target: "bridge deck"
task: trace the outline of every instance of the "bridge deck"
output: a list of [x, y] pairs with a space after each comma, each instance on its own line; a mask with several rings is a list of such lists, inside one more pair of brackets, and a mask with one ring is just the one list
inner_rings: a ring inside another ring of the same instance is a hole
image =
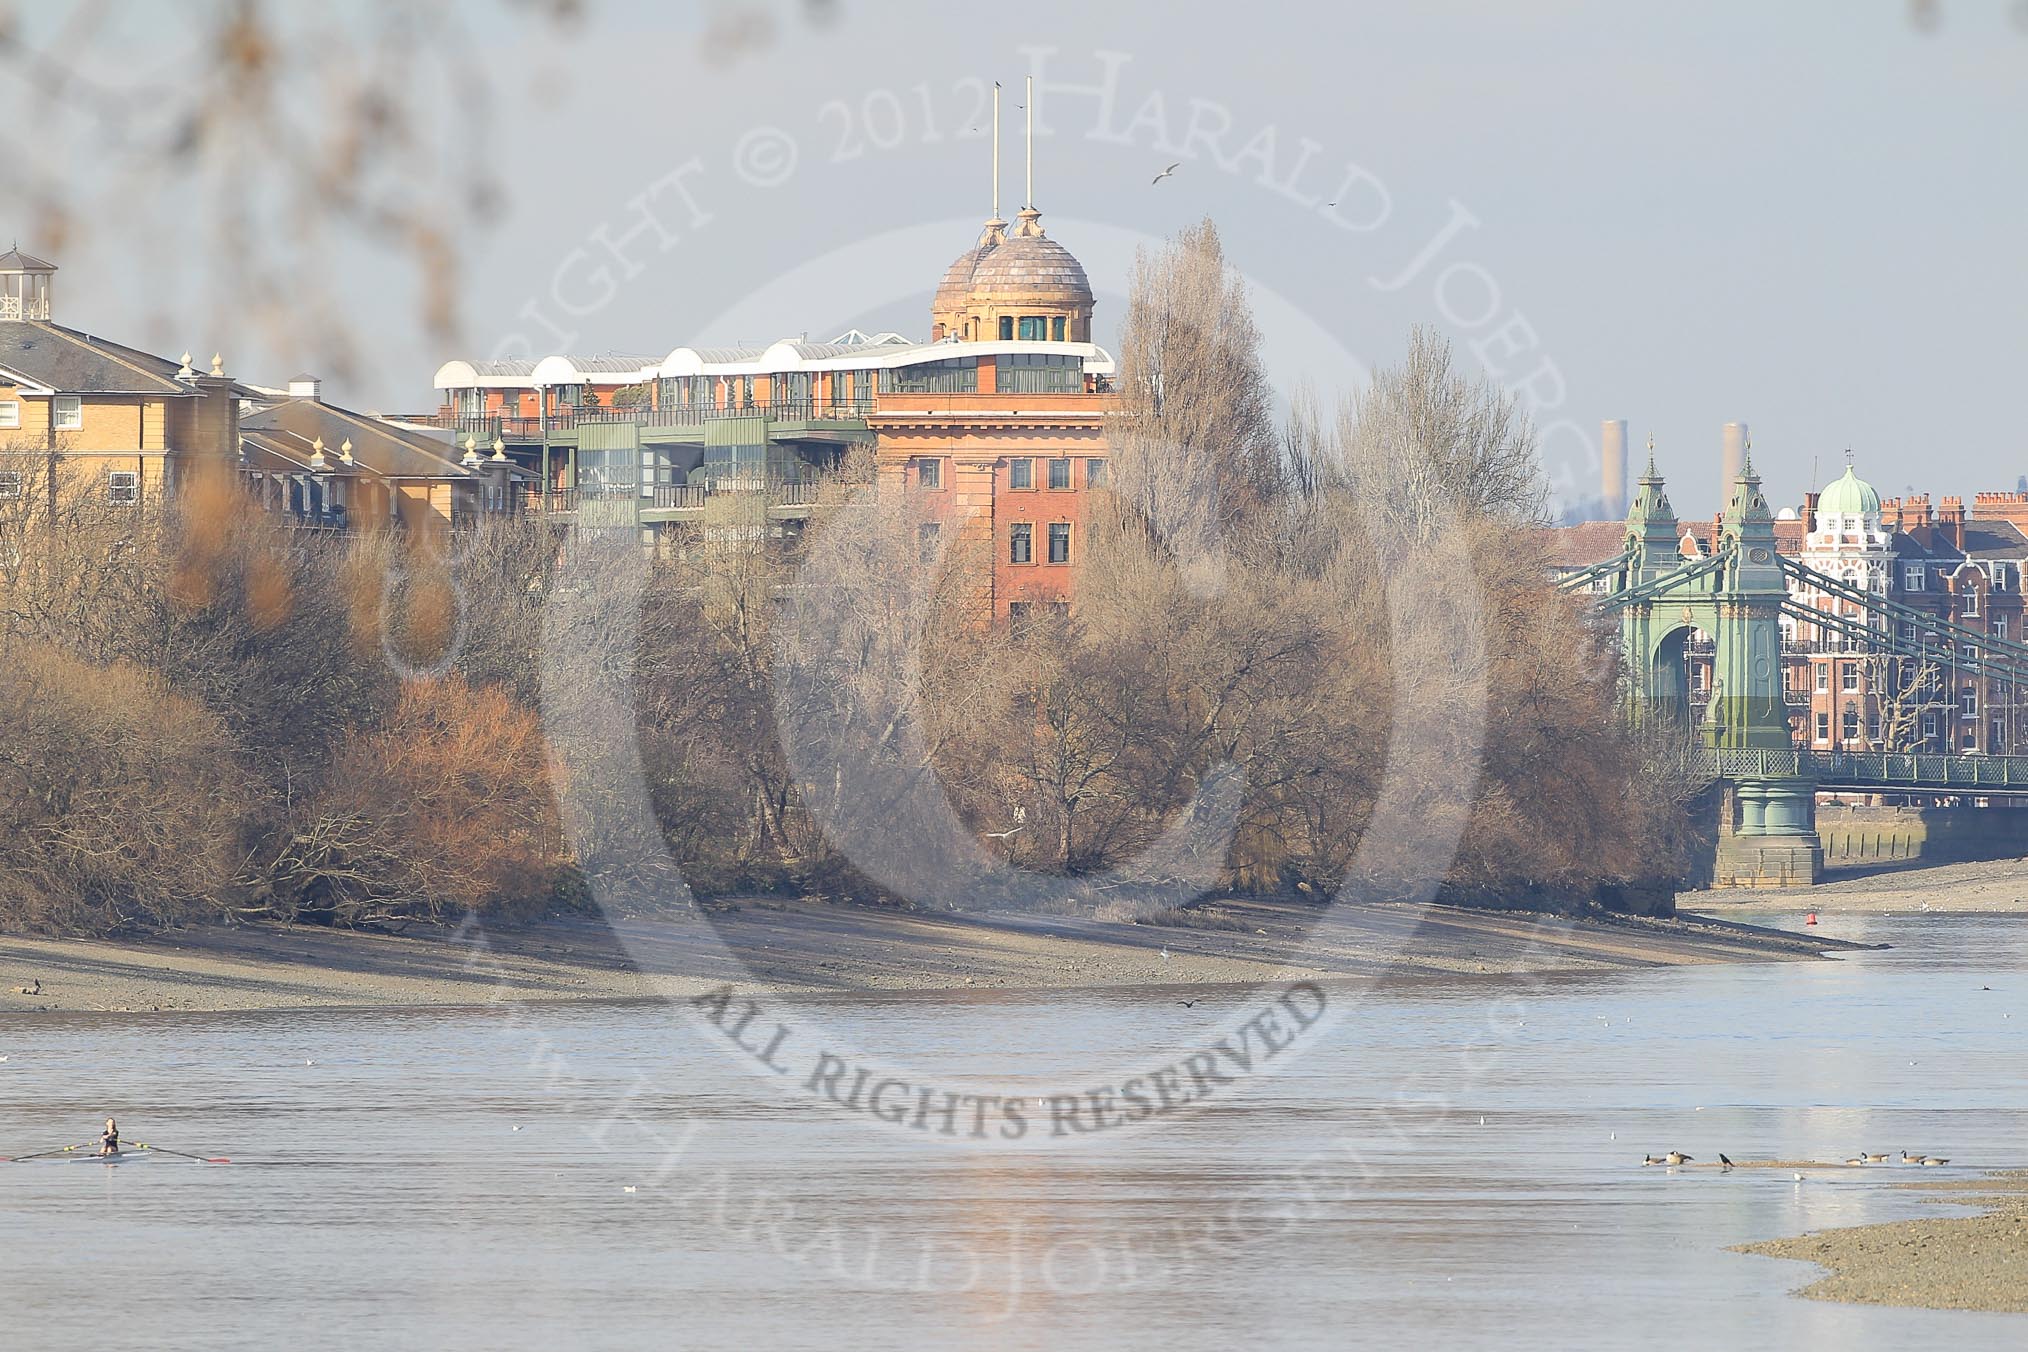
[[1723, 779], [1808, 778], [1824, 789], [1958, 793], [1986, 795], [2028, 795], [2028, 756], [1959, 755], [1879, 752], [1824, 752], [1800, 750], [1705, 750], [1699, 753], [1704, 770]]

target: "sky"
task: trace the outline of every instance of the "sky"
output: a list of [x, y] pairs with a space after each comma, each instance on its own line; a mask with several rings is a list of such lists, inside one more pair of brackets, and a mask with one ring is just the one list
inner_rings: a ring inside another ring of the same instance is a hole
[[[1450, 336], [1461, 368], [1509, 388], [1532, 412], [1559, 501], [1595, 494], [1599, 420], [1627, 418], [1636, 465], [1650, 436], [1680, 514], [1718, 509], [1721, 425], [1745, 420], [1770, 499], [1786, 505], [1853, 462], [1884, 493], [2012, 489], [2028, 465], [2015, 392], [2028, 365], [2028, 2], [1867, 0], [1628, 5], [1619, 0], [1221, 5], [1034, 1], [986, 8], [904, 0], [679, 4], [586, 0], [581, 19], [557, 23], [520, 0], [461, 0], [396, 53], [359, 45], [383, 9], [275, 5], [274, 110], [211, 127], [209, 159], [172, 165], [144, 148], [203, 93], [190, 64], [205, 48], [207, 6], [111, 5], [109, 23], [59, 3], [22, 11], [23, 52], [58, 52], [78, 77], [54, 92], [20, 56], [0, 66], [0, 114], [17, 133], [0, 193], [0, 229], [61, 265], [58, 320], [167, 353], [226, 351], [234, 375], [273, 384], [307, 364], [328, 378], [326, 397], [369, 411], [424, 411], [442, 360], [516, 352], [666, 352], [679, 345], [883, 329], [926, 338], [929, 292], [992, 208], [988, 89], [1003, 84], [1001, 212], [1023, 205], [1026, 77], [1035, 76], [1034, 200], [1050, 233], [1084, 261], [1098, 295], [1097, 340], [1111, 345], [1134, 250], [1209, 215], [1252, 291], [1277, 385], [1334, 400], [1398, 357], [1418, 323]], [[397, 162], [320, 180], [307, 210], [289, 166], [344, 164], [330, 109], [378, 80], [409, 102]], [[352, 189], [436, 230], [435, 251], [357, 225], [333, 204]], [[432, 328], [432, 285], [457, 319], [454, 332]]]

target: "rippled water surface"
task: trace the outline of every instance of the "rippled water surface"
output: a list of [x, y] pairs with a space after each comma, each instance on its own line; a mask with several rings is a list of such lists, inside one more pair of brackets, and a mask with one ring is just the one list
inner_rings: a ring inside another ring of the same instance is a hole
[[[9, 1333], [35, 1348], [1105, 1348], [1582, 1347], [2020, 1347], [2028, 1318], [1845, 1307], [1793, 1299], [1812, 1268], [1724, 1252], [1734, 1242], [1922, 1213], [1904, 1169], [1709, 1172], [1639, 1168], [1645, 1150], [1834, 1160], [1860, 1150], [1931, 1150], [1964, 1165], [2028, 1164], [2028, 923], [2010, 917], [1827, 917], [1822, 932], [1897, 946], [1835, 962], [1698, 967], [1537, 981], [1466, 978], [1367, 992], [1321, 1047], [1206, 1109], [1142, 1133], [1109, 1133], [1046, 1149], [940, 1147], [815, 1108], [729, 1058], [660, 1006], [188, 1016], [5, 1016], [0, 1030], [0, 1154], [81, 1140], [113, 1109], [130, 1139], [233, 1157], [228, 1167], [155, 1159], [0, 1166], [0, 1264]], [[1166, 1043], [1233, 994], [1185, 1010], [1174, 993], [836, 998], [817, 1007], [837, 1037], [955, 1077], [979, 1072], [1045, 1092], [1082, 1083], [1129, 1048]]]

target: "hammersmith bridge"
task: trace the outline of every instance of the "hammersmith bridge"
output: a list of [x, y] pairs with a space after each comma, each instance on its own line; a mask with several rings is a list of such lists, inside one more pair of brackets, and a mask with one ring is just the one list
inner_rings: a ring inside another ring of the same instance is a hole
[[[1563, 578], [1557, 585], [1567, 591], [1589, 590], [1598, 603], [1618, 613], [1632, 716], [1681, 726], [1705, 772], [1726, 788], [1714, 879], [1718, 884], [1779, 885], [1817, 882], [1824, 862], [1816, 821], [1817, 792], [1915, 795], [1963, 803], [2028, 796], [2028, 756], [1804, 750], [1794, 743], [1783, 679], [1784, 617], [1848, 639], [1855, 650], [1934, 664], [1943, 653], [1995, 675], [2028, 684], [2028, 645], [1981, 633], [1835, 578], [1778, 552], [1774, 519], [1747, 451], [1708, 557], [1684, 558], [1682, 529], [1656, 472], [1651, 444], [1648, 463], [1629, 509], [1621, 553]], [[1685, 646], [1698, 634], [1710, 635], [1712, 679], [1701, 717], [1692, 703]], [[1811, 587], [1838, 607], [1822, 610], [1794, 597], [1792, 587]]]

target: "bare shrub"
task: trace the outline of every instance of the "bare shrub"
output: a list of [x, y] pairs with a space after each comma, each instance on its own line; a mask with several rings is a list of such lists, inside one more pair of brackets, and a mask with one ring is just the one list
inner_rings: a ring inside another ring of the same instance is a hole
[[223, 724], [198, 703], [175, 692], [162, 677], [124, 662], [93, 664], [49, 646], [18, 641], [8, 644], [0, 661], [0, 762], [0, 925], [10, 928], [102, 932], [215, 918], [229, 905], [239, 821], [253, 792], [235, 764]]

